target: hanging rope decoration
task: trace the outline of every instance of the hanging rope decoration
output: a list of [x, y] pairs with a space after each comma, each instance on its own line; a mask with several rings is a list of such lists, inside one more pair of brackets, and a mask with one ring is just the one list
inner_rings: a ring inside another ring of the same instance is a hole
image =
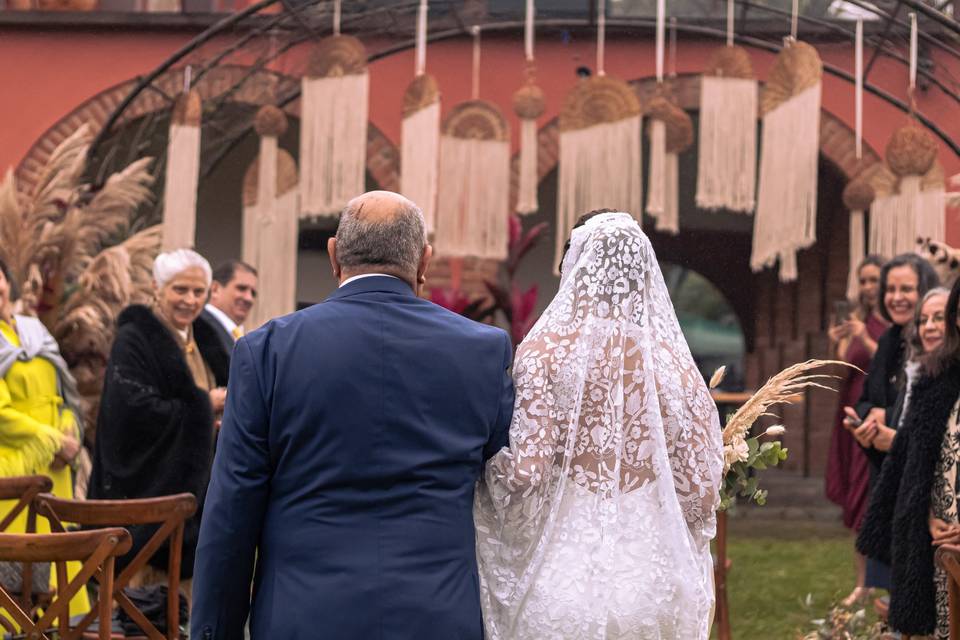
[[289, 153], [278, 147], [278, 140], [288, 128], [285, 114], [275, 106], [269, 105], [260, 108], [255, 117], [255, 129], [260, 137], [260, 152], [246, 172], [243, 184], [243, 227], [242, 250], [243, 260], [258, 269], [260, 294], [247, 322], [247, 329], [251, 330], [274, 318], [296, 311], [297, 252], [299, 225], [299, 200], [297, 167], [294, 159]]
[[415, 77], [408, 86], [404, 95], [401, 140], [401, 190], [404, 195], [419, 205], [424, 215], [428, 233], [432, 234], [435, 230], [436, 219], [440, 143], [440, 123], [441, 111], [440, 96], [435, 78], [425, 72], [428, 0], [421, 0], [418, 10], [415, 64]]
[[[679, 154], [691, 146], [693, 139], [693, 127], [689, 115], [675, 104], [667, 86], [663, 82], [663, 59], [665, 8], [664, 0], [658, 0], [657, 72], [658, 86], [656, 96], [647, 104], [646, 115], [648, 120], [647, 133], [650, 140], [650, 164], [646, 213], [656, 220], [656, 230], [674, 234], [679, 233]], [[671, 60], [676, 58], [672, 50]]]
[[340, 34], [340, 0], [334, 0], [334, 35], [321, 40], [311, 53], [302, 85], [300, 160], [303, 177], [302, 192], [302, 213], [305, 217], [336, 216], [349, 200], [364, 191], [368, 117], [369, 81], [366, 50], [357, 38]]
[[[843, 202], [850, 212], [849, 229], [849, 265], [847, 289], [847, 299], [854, 303], [858, 302], [860, 289], [858, 269], [865, 256], [865, 215], [876, 195], [873, 186], [861, 171], [845, 188], [843, 194]], [[863, 51], [863, 19], [858, 19], [856, 25], [855, 48], [855, 151], [859, 166], [862, 160], [862, 123]]]
[[752, 213], [755, 207], [756, 189], [758, 84], [754, 74], [749, 54], [744, 48], [734, 45], [734, 0], [727, 0], [727, 45], [713, 53], [702, 78], [700, 110], [700, 129], [696, 201], [698, 207], [711, 210], [722, 209], [735, 212]]
[[911, 12], [910, 90], [911, 110], [906, 124], [894, 132], [885, 150], [886, 166], [894, 177], [889, 192], [879, 195], [871, 208], [870, 250], [888, 256], [915, 250], [917, 242], [922, 239], [943, 242], [945, 238], [945, 187], [942, 172], [937, 162], [938, 146], [932, 135], [917, 122], [913, 114], [916, 81], [917, 35], [916, 15]]
[[510, 172], [509, 124], [496, 104], [479, 99], [479, 29], [474, 26], [474, 99], [456, 106], [445, 119], [441, 130], [437, 225], [435, 243], [439, 254], [453, 258], [471, 257], [500, 260], [507, 258]]
[[778, 56], [762, 95], [760, 108], [763, 118], [760, 171], [757, 210], [755, 215], [751, 267], [756, 272], [780, 262], [780, 280], [786, 282], [797, 280], [796, 252], [816, 243], [817, 190], [822, 63], [816, 49], [810, 45], [796, 40], [797, 0], [794, 0], [793, 33]]
[[525, 55], [527, 71], [527, 82], [513, 95], [513, 108], [521, 123], [519, 174], [519, 184], [516, 210], [518, 214], [530, 214], [539, 210], [538, 197], [538, 139], [537, 119], [545, 112], [545, 103], [543, 91], [535, 82], [534, 52], [535, 18], [534, 0], [527, 0], [526, 7], [525, 38]]
[[191, 66], [185, 70], [183, 91], [174, 102], [168, 139], [166, 176], [164, 191], [162, 250], [167, 251], [175, 249], [193, 247], [195, 243], [196, 207], [200, 165], [202, 100], [196, 89], [191, 89]]
[[563, 246], [578, 216], [591, 210], [606, 207], [632, 213], [639, 221], [643, 205], [641, 145], [642, 118], [640, 103], [632, 88], [623, 81], [606, 75], [603, 67], [605, 40], [604, 1], [600, 0], [598, 10], [597, 74], [579, 81], [563, 102], [559, 118], [559, 170], [555, 257], [554, 264], [559, 265], [563, 251]]

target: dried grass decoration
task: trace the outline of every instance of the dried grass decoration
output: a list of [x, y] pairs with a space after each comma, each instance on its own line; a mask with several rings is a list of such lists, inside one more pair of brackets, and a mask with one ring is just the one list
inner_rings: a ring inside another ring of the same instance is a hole
[[621, 80], [606, 76], [594, 76], [580, 81], [565, 99], [560, 113], [559, 170], [555, 265], [560, 264], [564, 244], [577, 218], [584, 213], [597, 208], [610, 208], [631, 213], [640, 220], [642, 211], [641, 108], [639, 100], [631, 87]]
[[255, 119], [255, 128], [260, 137], [260, 152], [246, 172], [243, 184], [243, 231], [242, 252], [243, 260], [259, 269], [260, 295], [247, 323], [247, 329], [254, 329], [271, 319], [294, 311], [296, 302], [297, 259], [299, 208], [298, 176], [295, 160], [288, 152], [278, 147], [278, 139], [287, 129], [286, 115], [275, 106], [268, 105], [260, 108]]
[[778, 56], [761, 98], [763, 125], [758, 201], [755, 219], [751, 265], [755, 272], [773, 265], [780, 259], [780, 281], [792, 281], [797, 279], [796, 252], [814, 244], [816, 240], [817, 190], [822, 63], [814, 46], [798, 41], [790, 41]]
[[646, 213], [656, 220], [656, 230], [674, 234], [679, 233], [678, 155], [690, 147], [693, 140], [693, 131], [692, 122], [687, 113], [678, 107], [661, 92], [647, 104], [646, 114], [648, 119], [647, 132], [650, 142], [650, 163]]
[[440, 123], [441, 111], [440, 96], [435, 78], [427, 74], [420, 74], [410, 83], [404, 95], [401, 141], [401, 190], [404, 195], [419, 205], [423, 212], [429, 234], [435, 231], [436, 222], [440, 144]]
[[191, 247], [195, 245], [196, 206], [200, 164], [202, 103], [199, 93], [194, 89], [180, 94], [174, 103], [168, 140], [166, 174], [163, 205], [163, 250]]
[[864, 174], [860, 174], [845, 187], [842, 197], [844, 204], [850, 213], [849, 230], [849, 265], [847, 289], [847, 299], [854, 303], [858, 302], [860, 290], [858, 268], [865, 257], [865, 212], [870, 209], [875, 197], [875, 190]]
[[522, 215], [535, 213], [539, 210], [538, 197], [538, 138], [537, 119], [542, 116], [545, 110], [544, 94], [540, 87], [530, 81], [517, 91], [513, 97], [513, 108], [521, 123], [519, 171], [519, 185], [516, 212]]
[[910, 118], [907, 124], [895, 131], [886, 148], [886, 166], [888, 170], [875, 177], [874, 186], [879, 193], [871, 208], [870, 251], [890, 256], [913, 251], [918, 238], [940, 242], [945, 241], [945, 187], [942, 170], [937, 161], [938, 146], [932, 135]]
[[735, 212], [752, 213], [755, 207], [756, 187], [756, 149], [758, 102], [758, 84], [754, 76], [750, 56], [744, 48], [737, 46], [725, 46], [714, 53], [702, 78], [700, 106], [700, 129], [696, 202], [698, 207], [706, 209], [724, 209]]
[[497, 105], [481, 100], [471, 100], [456, 106], [443, 122], [440, 147], [440, 170], [438, 194], [438, 215], [435, 242], [438, 252], [447, 257], [475, 257], [501, 260], [507, 257], [510, 172], [509, 125]]
[[301, 211], [305, 217], [330, 216], [338, 214], [348, 201], [364, 191], [368, 117], [369, 79], [365, 49], [357, 38], [345, 35], [334, 35], [321, 40], [311, 54], [302, 83], [300, 161], [303, 178]]

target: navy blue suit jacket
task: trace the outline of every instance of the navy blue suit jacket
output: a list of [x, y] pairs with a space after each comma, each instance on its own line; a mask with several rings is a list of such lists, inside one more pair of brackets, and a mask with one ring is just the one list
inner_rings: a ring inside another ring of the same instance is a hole
[[514, 393], [508, 370], [512, 355], [510, 340], [503, 330], [475, 323], [415, 296], [408, 284], [390, 277], [374, 276], [348, 283], [320, 304], [273, 321], [239, 341], [233, 355], [226, 408], [204, 509], [193, 584], [192, 639], [241, 640], [249, 607], [252, 638], [295, 640], [480, 640], [483, 636], [472, 511], [475, 485], [485, 461], [507, 443]]

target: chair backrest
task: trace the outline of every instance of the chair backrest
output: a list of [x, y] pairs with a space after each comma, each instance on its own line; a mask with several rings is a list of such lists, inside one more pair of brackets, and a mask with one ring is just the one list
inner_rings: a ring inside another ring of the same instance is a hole
[[[0, 478], [0, 500], [15, 500], [19, 501], [0, 520], [0, 532], [5, 531], [25, 508], [32, 507], [33, 502], [38, 494], [51, 492], [53, 483], [50, 477], [39, 475], [17, 477]], [[28, 518], [27, 532], [34, 532], [35, 519], [31, 509]]]
[[[103, 590], [104, 578], [95, 574], [101, 585], [101, 594], [110, 594], [151, 640], [176, 640], [179, 636], [179, 602], [180, 570], [184, 524], [197, 510], [196, 498], [191, 494], [185, 493], [168, 496], [131, 500], [70, 500], [43, 493], [35, 499], [35, 507], [38, 514], [49, 519], [53, 531], [64, 531], [64, 522], [79, 524], [85, 527], [113, 527], [157, 524], [159, 528], [117, 577], [111, 590]], [[170, 543], [168, 570], [167, 635], [163, 635], [122, 591], [168, 539]], [[96, 612], [92, 611], [77, 626], [84, 629], [93, 622]]]
[[[23, 511], [28, 508], [25, 533], [34, 533], [36, 529], [36, 513], [34, 509], [33, 502], [37, 495], [51, 491], [53, 486], [52, 478], [41, 475], [0, 478], [0, 500], [16, 500], [12, 508], [0, 518], [0, 532], [5, 532]], [[45, 566], [36, 567], [31, 563], [22, 563], [18, 566], [9, 567], [10, 572], [4, 571], [4, 575], [15, 577], [18, 571], [20, 575], [19, 598], [20, 606], [27, 611], [32, 611], [34, 604], [33, 598], [40, 586], [34, 582], [43, 583], [49, 575]], [[42, 592], [49, 591], [43, 588]]]
[[947, 575], [948, 588], [950, 640], [960, 640], [960, 552], [950, 548], [940, 547], [935, 554], [935, 562]]
[[[64, 640], [75, 640], [82, 637], [83, 627], [70, 628], [69, 602], [95, 574], [103, 574], [102, 587], [111, 591], [115, 558], [128, 552], [132, 544], [130, 534], [122, 528], [110, 528], [93, 531], [47, 534], [12, 534], [0, 533], [0, 561], [29, 563], [38, 562], [50, 562], [56, 564], [58, 581], [57, 592], [39, 620], [34, 620], [0, 585], [0, 605], [23, 630], [27, 638], [49, 640], [48, 632], [56, 619], [59, 637]], [[99, 639], [109, 640], [111, 632], [111, 599], [104, 599], [92, 614], [100, 619]], [[82, 562], [80, 570], [72, 580], [68, 580], [66, 564], [69, 560]]]

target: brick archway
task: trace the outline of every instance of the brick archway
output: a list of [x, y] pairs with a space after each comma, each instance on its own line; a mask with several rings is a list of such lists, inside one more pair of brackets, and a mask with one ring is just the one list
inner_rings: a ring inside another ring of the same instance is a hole
[[[86, 122], [98, 132], [116, 108], [136, 86], [137, 80], [132, 79], [103, 91], [84, 102], [48, 129], [33, 145], [15, 170], [21, 190], [29, 190], [36, 183], [43, 167], [56, 147]], [[213, 69], [194, 85], [204, 101], [233, 90], [233, 102], [255, 106], [270, 104], [274, 94], [299, 84], [299, 77], [270, 72], [260, 71], [251, 74], [249, 67], [238, 65], [226, 65]], [[367, 169], [382, 188], [394, 190], [399, 189], [399, 153], [395, 145], [373, 124], [368, 127]], [[125, 111], [117, 126], [134, 121], [152, 113], [171, 108], [167, 96], [175, 96], [182, 88], [185, 73], [180, 69], [167, 72], [156, 81], [157, 91], [146, 90], [140, 93]], [[284, 109], [290, 116], [299, 118], [299, 100]]]

